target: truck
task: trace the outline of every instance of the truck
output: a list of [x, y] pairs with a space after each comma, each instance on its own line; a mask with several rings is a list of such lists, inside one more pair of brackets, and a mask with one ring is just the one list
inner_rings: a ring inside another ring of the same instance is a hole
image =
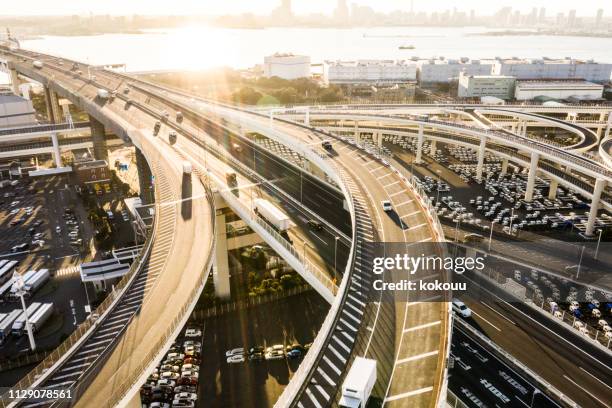
[[[28, 281], [35, 275], [36, 271], [34, 270], [30, 270], [21, 276], [25, 286], [26, 284], [27, 286]], [[15, 298], [17, 297], [16, 292], [17, 294], [17, 289], [14, 284], [12, 284], [10, 292], [10, 297]]]
[[0, 322], [0, 343], [4, 341], [8, 336], [11, 332], [12, 325], [15, 321], [22, 313], [22, 309], [15, 309], [6, 315]]
[[365, 407], [371, 394], [373, 388], [376, 382], [377, 376], [376, 370], [377, 366], [376, 360], [356, 357], [342, 385], [342, 392], [338, 407], [347, 408], [352, 408]]
[[109, 92], [105, 89], [100, 88], [100, 89], [97, 90], [97, 94], [98, 98], [103, 99], [108, 99], [110, 96]]
[[[17, 319], [13, 323], [11, 327], [11, 333], [18, 336], [22, 334], [25, 329], [26, 331], [26, 321], [25, 314], [22, 310]], [[38, 309], [42, 304], [34, 301], [26, 310], [27, 316], [30, 321]]]
[[44, 64], [42, 64], [44, 63], [38, 60], [34, 60], [36, 61], [33, 61], [33, 64], [34, 68], [41, 69], [42, 69]]
[[291, 228], [295, 225], [286, 214], [273, 204], [269, 201], [264, 199], [259, 198], [254, 200], [254, 209], [256, 213], [267, 221], [276, 228], [279, 232], [284, 232]]
[[54, 306], [53, 303], [43, 303], [36, 311], [30, 320], [32, 327], [33, 333], [39, 330], [49, 318], [52, 314], [54, 310]]
[[50, 278], [50, 274], [48, 269], [41, 269], [34, 274], [29, 280], [25, 282], [25, 288], [24, 288], [27, 292], [27, 296], [32, 296], [34, 292], [35, 292], [47, 282]]
[[184, 175], [190, 175], [192, 172], [192, 164], [188, 161], [183, 161], [182, 166]]

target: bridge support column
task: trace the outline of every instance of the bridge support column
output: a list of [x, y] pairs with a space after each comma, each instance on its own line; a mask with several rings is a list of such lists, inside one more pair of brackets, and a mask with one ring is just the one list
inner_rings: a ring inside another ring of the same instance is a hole
[[55, 123], [62, 123], [62, 115], [61, 110], [59, 104], [58, 95], [52, 90], [45, 86], [44, 89], [45, 102], [47, 111], [47, 115], [50, 122]]
[[382, 147], [383, 137], [382, 133], [378, 132], [380, 133], [376, 133], [377, 139], [377, 145], [380, 149]]
[[17, 71], [13, 69], [9, 69], [9, 73], [11, 88], [12, 92], [16, 95], [19, 95], [19, 88], [20, 82], [18, 76]]
[[436, 145], [436, 141], [435, 140], [431, 140], [430, 149], [430, 155], [433, 156], [435, 155], [437, 149]]
[[611, 110], [608, 114], [607, 124], [605, 129], [604, 138], [606, 138], [610, 135], [610, 131], [612, 127], [612, 112]]
[[305, 114], [304, 123], [306, 126], [310, 126], [310, 119], [309, 108], [306, 108]]
[[521, 134], [522, 136], [526, 136], [527, 134], [527, 121], [523, 121], [523, 122], [521, 130]]
[[552, 179], [550, 180], [548, 198], [549, 200], [553, 200], [556, 199], [558, 185], [558, 181], [554, 180], [556, 179]]
[[502, 161], [501, 170], [501, 174], [504, 175], [507, 173], [508, 167], [509, 162], [508, 159], [503, 159]]
[[592, 199], [586, 228], [585, 235], [590, 237], [594, 235], [595, 220], [596, 220], [598, 210], [600, 206], [600, 201], [601, 195], [605, 186], [607, 182], [602, 179], [597, 179], [595, 183], [593, 195]]
[[423, 134], [424, 128], [423, 130], [423, 125], [419, 125], [418, 130], [417, 142], [417, 146], [416, 157], [414, 161], [417, 165], [422, 163], [422, 156], [423, 136], [424, 138]]
[[604, 121], [606, 117], [606, 113], [605, 112], [601, 112], [599, 118], [599, 122], [603, 122]]
[[89, 116], [91, 135], [93, 143], [93, 149], [95, 158], [99, 160], [104, 160], [108, 161], [108, 150], [105, 137], [105, 130], [104, 125], [91, 116]]
[[61, 155], [60, 152], [58, 138], [58, 134], [56, 133], [52, 133], [51, 136], [53, 148], [53, 155], [56, 167], [58, 168], [62, 167]]
[[[153, 204], [155, 199], [154, 198], [153, 177], [149, 166], [145, 158], [139, 148], [135, 148], [136, 164], [138, 172], [140, 195], [141, 200], [144, 206], [145, 205]], [[94, 144], [95, 147], [95, 141]]]
[[533, 200], [533, 193], [536, 176], [539, 158], [539, 154], [535, 152], [532, 152], [531, 155], [530, 167], [529, 169], [527, 185], [525, 193], [525, 201], [530, 202]]
[[486, 143], [486, 136], [485, 138], [484, 136], [480, 138], [480, 141], [478, 153], [478, 160], [477, 165], [476, 176], [477, 180], [481, 181], [482, 180], [482, 176], [484, 164], [485, 151]]
[[[215, 204], [216, 209], [215, 224], [216, 237], [214, 267], [213, 279], [216, 296], [222, 299], [228, 299], [230, 296], [230, 281], [227, 242], [226, 217], [221, 208], [226, 207], [224, 202], [222, 207]], [[217, 193], [214, 201], [223, 200]]]
[[360, 142], [360, 133], [358, 129], [358, 123], [359, 122], [355, 121], [354, 126], [354, 138], [356, 143], [359, 144]]

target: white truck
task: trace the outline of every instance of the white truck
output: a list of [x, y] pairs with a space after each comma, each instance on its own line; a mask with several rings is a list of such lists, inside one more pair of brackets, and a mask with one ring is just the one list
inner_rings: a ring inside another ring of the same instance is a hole
[[15, 321], [22, 313], [22, 309], [15, 309], [7, 314], [0, 322], [0, 343], [4, 341], [8, 337], [11, 332], [12, 325]]
[[38, 60], [34, 60], [36, 61], [33, 61], [33, 66], [38, 69], [42, 69], [44, 64], [42, 64], [44, 63]]
[[43, 303], [36, 311], [30, 320], [32, 327], [33, 333], [39, 330], [49, 318], [52, 314], [54, 310], [53, 303]]
[[35, 292], [50, 279], [50, 274], [48, 269], [41, 269], [34, 274], [25, 284], [25, 289], [27, 292], [28, 296], [32, 296], [34, 292]]
[[273, 204], [269, 201], [264, 199], [259, 198], [254, 200], [254, 206], [255, 212], [270, 223], [277, 229], [281, 232], [286, 231], [291, 228], [295, 225], [286, 214]]
[[338, 407], [347, 408], [361, 408], [366, 407], [367, 403], [377, 379], [377, 374], [376, 372], [377, 364], [376, 360], [362, 358], [356, 357], [342, 385], [342, 392]]
[[191, 162], [187, 161], [183, 161], [182, 167], [183, 169], [183, 174], [186, 175], [190, 175], [192, 172], [192, 166]]
[[[26, 322], [25, 313], [22, 311], [18, 318], [13, 322], [11, 329], [11, 333], [15, 335], [19, 335], [23, 334], [24, 330], [26, 330]], [[36, 302], [31, 304], [26, 310], [28, 318], [31, 322], [34, 315], [38, 309], [41, 305], [40, 303]]]
[[97, 94], [98, 98], [103, 99], [109, 99], [110, 95], [110, 93], [105, 89], [100, 88], [99, 90], [98, 88]]

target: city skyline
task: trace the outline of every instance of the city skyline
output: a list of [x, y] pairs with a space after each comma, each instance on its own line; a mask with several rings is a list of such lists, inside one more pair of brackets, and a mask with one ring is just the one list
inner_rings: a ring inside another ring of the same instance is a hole
[[[0, 15], [46, 15], [99, 14], [126, 15], [132, 14], [155, 15], [187, 15], [191, 14], [208, 15], [216, 15], [249, 13], [257, 15], [266, 15], [279, 8], [287, 1], [293, 14], [302, 15], [321, 13], [332, 14], [337, 7], [337, 1], [315, 0], [311, 1], [295, 0], [264, 0], [254, 3], [244, 0], [222, 3], [192, 0], [181, 0], [172, 3], [156, 0], [150, 1], [138, 0], [127, 3], [117, 0], [109, 0], [105, 2], [82, 1], [77, 3], [66, 0], [59, 0], [51, 4], [44, 0], [31, 0], [24, 3], [14, 3], [5, 4]], [[481, 0], [468, 0], [459, 4], [449, 0], [440, 0], [433, 2], [405, 1], [398, 0], [362, 1], [346, 1], [349, 11], [353, 6], [370, 7], [379, 13], [388, 13], [394, 11], [408, 12], [412, 10], [416, 13], [424, 12], [428, 13], [454, 10], [468, 12], [472, 9], [477, 16], [492, 15], [504, 7], [509, 7], [521, 13], [529, 13], [534, 8], [545, 8], [548, 17], [561, 13], [568, 13], [572, 10], [576, 10], [576, 16], [583, 17], [595, 16], [599, 9], [603, 9], [605, 17], [608, 2], [599, 0], [585, 0], [577, 7], [575, 1], [561, 0], [553, 3], [543, 0], [528, 1], [520, 0], [509, 3], [488, 2]]]

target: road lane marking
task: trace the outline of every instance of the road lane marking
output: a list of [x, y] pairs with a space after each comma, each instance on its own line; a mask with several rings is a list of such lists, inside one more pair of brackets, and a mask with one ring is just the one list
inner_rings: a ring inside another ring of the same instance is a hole
[[315, 237], [325, 245], [326, 245], [327, 247], [328, 243], [312, 231], [309, 231], [310, 235], [311, 234]]
[[384, 402], [388, 402], [396, 400], [401, 399], [415, 395], [421, 394], [427, 392], [429, 392], [433, 390], [433, 386], [428, 386], [430, 387], [427, 387], [399, 394], [385, 398]]
[[417, 210], [413, 212], [402, 216], [399, 218], [407, 218], [411, 216], [417, 215], [417, 214], [421, 213], [421, 210]]
[[612, 389], [612, 387], [611, 387], [607, 384], [587, 371], [582, 367], [579, 367], [580, 371], [581, 370], [599, 382], [605, 386], [610, 389]]
[[593, 394], [585, 389], [584, 387], [578, 384], [569, 377], [568, 376], [564, 374], [563, 377], [570, 382], [597, 401], [607, 408], [612, 408], [611, 406], [605, 403]]
[[483, 317], [479, 314], [472, 310], [472, 313], [477, 316], [490, 325], [497, 330], [501, 332], [501, 329], [500, 329], [489, 321]]
[[424, 223], [408, 228], [408, 230], [412, 230], [428, 225], [427, 223]]
[[516, 323], [510, 319], [508, 318], [498, 311], [483, 301], [479, 302], [497, 314], [501, 317], [510, 322], [511, 324], [516, 325]]
[[424, 358], [430, 357], [438, 354], [440, 350], [433, 350], [435, 351], [428, 352], [413, 356], [402, 359], [396, 361], [395, 365], [404, 364], [402, 363], [418, 360]]
[[414, 201], [413, 199], [409, 199], [409, 200], [403, 202], [395, 205], [396, 208], [406, 204], [408, 204]]
[[418, 330], [438, 325], [441, 323], [441, 320], [440, 320], [432, 322], [428, 323], [427, 323], [412, 327], [406, 328], [404, 329], [404, 333]]

